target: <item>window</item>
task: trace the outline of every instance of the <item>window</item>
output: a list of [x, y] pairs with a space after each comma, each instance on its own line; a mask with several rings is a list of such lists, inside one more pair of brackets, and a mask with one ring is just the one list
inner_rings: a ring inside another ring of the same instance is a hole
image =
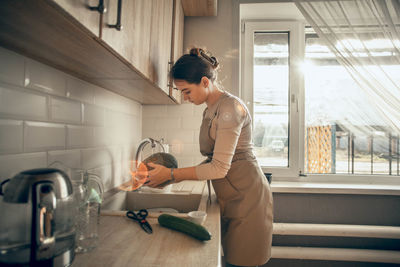
[[[255, 150], [262, 166], [277, 166], [288, 167], [289, 122], [289, 32], [254, 32], [253, 90], [253, 105], [254, 113], [253, 118], [255, 123], [254, 140]], [[269, 78], [274, 76], [274, 79]]]
[[245, 28], [244, 71], [242, 88], [253, 88], [243, 91], [241, 96], [248, 106], [253, 118], [254, 126], [254, 144], [255, 152], [260, 163], [266, 172], [273, 172], [275, 176], [297, 176], [304, 168], [302, 163], [304, 159], [300, 154], [303, 149], [304, 142], [299, 142], [301, 128], [302, 113], [300, 109], [299, 94], [302, 90], [302, 75], [298, 67], [302, 60], [302, 48], [296, 44], [304, 42], [303, 28], [299, 23], [255, 22], [246, 22]]
[[[307, 173], [360, 174], [376, 174], [399, 175], [399, 136], [391, 131], [380, 116], [379, 111], [375, 109], [366, 95], [353, 79], [344, 67], [339, 64], [335, 57], [315, 34], [309, 33], [306, 37], [304, 75], [305, 79], [305, 102], [306, 148], [308, 158], [305, 168]], [[385, 62], [383, 68], [390, 72], [400, 72], [400, 64], [392, 60], [390, 48], [385, 49], [384, 38], [381, 39], [372, 39], [367, 42], [371, 47], [373, 57], [379, 58], [380, 62]], [[400, 75], [392, 75], [398, 78], [395, 82], [400, 83]], [[359, 54], [360, 61], [367, 55]], [[348, 41], [352, 40], [353, 36], [349, 36]]]
[[[359, 87], [314, 33], [305, 30], [304, 24], [296, 22], [258, 21], [245, 21], [242, 48], [242, 86], [241, 97], [248, 106], [253, 118], [253, 135], [254, 149], [260, 164], [265, 172], [272, 172], [274, 177], [287, 177], [298, 178], [300, 174], [318, 174], [399, 175], [399, 135], [388, 131], [380, 122], [379, 113], [371, 108]], [[400, 71], [400, 64], [388, 61], [387, 69]], [[381, 45], [376, 52], [378, 56], [390, 56], [391, 51], [385, 51]]]

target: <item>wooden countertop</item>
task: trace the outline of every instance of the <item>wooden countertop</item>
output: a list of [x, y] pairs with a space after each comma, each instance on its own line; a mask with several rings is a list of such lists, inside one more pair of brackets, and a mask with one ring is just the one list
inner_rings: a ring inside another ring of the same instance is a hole
[[156, 216], [151, 216], [148, 220], [153, 229], [153, 233], [149, 234], [145, 233], [137, 222], [132, 221], [124, 216], [101, 216], [99, 230], [99, 244], [97, 248], [90, 252], [76, 255], [72, 267], [103, 266], [116, 266], [120, 267], [127, 266], [148, 266], [154, 267], [181, 266], [190, 267], [221, 266], [220, 257], [220, 211], [215, 194], [212, 194], [211, 200], [211, 204], [207, 202], [208, 195], [206, 186], [198, 209], [207, 211], [207, 217], [203, 226], [206, 227], [213, 237], [208, 241], [200, 241], [182, 233], [163, 227], [159, 225]]

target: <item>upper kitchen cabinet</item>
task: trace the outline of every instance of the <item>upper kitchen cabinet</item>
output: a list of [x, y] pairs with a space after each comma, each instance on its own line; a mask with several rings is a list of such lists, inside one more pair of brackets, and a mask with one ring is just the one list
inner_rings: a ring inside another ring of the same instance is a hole
[[100, 15], [106, 11], [104, 4], [104, 1], [94, 0], [52, 0], [56, 3], [68, 13], [74, 17], [78, 21], [82, 24], [90, 31], [95, 35], [98, 36], [100, 35]]
[[217, 0], [182, 0], [182, 4], [185, 16], [217, 16]]
[[[0, 46], [12, 50], [89, 82], [144, 104], [176, 104], [165, 90], [165, 81], [161, 91], [159, 79], [154, 79], [154, 72], [159, 77], [164, 74], [152, 71], [154, 67], [153, 59], [147, 59], [147, 55], [137, 59], [134, 54], [146, 55], [146, 48], [151, 40], [143, 41], [143, 38], [152, 38], [153, 34], [133, 32], [136, 37], [131, 40], [129, 36], [124, 35], [132, 31], [131, 27], [142, 18], [150, 20], [151, 14], [146, 0], [140, 1], [125, 0], [122, 4], [122, 11], [125, 5], [140, 14], [140, 9], [134, 9], [140, 5], [146, 11], [141, 18], [137, 17], [130, 21], [134, 15], [122, 16], [122, 23], [127, 19], [126, 33], [121, 32], [113, 37], [105, 37], [110, 33], [104, 32], [105, 39], [100, 39], [99, 32], [96, 28], [96, 12], [89, 10], [88, 5], [96, 6], [102, 0], [94, 1], [98, 3], [75, 0], [37, 0], [33, 1], [13, 0], [1, 0], [0, 5]], [[107, 7], [111, 10], [99, 17], [99, 25], [107, 13], [107, 23], [115, 24], [116, 15], [114, 2], [110, 2]], [[149, 1], [153, 7], [154, 3], [163, 1]], [[168, 65], [169, 51], [168, 56], [164, 63]], [[146, 21], [141, 21], [141, 26], [145, 25]], [[167, 76], [167, 67], [165, 67], [165, 76]], [[125, 43], [122, 46], [116, 42]], [[88, 10], [85, 14], [85, 5]], [[168, 31], [171, 35], [171, 26]], [[89, 17], [94, 16], [93, 21]], [[171, 18], [169, 25], [173, 22]], [[99, 28], [104, 30], [105, 26]], [[111, 38], [116, 38], [111, 42]], [[153, 38], [153, 43], [157, 42]], [[160, 39], [160, 44], [164, 41]], [[169, 48], [171, 42], [169, 38]]]
[[128, 0], [110, 0], [106, 2], [107, 12], [103, 16], [101, 39], [142, 73], [172, 98], [175, 102], [180, 103], [180, 93], [176, 90], [172, 90], [168, 75], [169, 70], [173, 63], [182, 55], [183, 45], [183, 33], [184, 17], [182, 5], [180, 0]]
[[[172, 37], [171, 53], [170, 60], [173, 65], [183, 53], [183, 45], [184, 23], [184, 14], [182, 5], [180, 0], [174, 0], [173, 13]], [[181, 103], [181, 93], [178, 89], [174, 89], [172, 78], [169, 82], [169, 89], [170, 95], [177, 103]]]
[[107, 12], [103, 15], [102, 32], [101, 38], [105, 43], [111, 47], [136, 68], [146, 77], [150, 77], [150, 39], [151, 25], [152, 1], [144, 0], [109, 0], [105, 2], [106, 4]]
[[169, 94], [169, 85], [168, 72], [170, 68], [171, 45], [173, 17], [173, 0], [165, 0], [161, 1], [157, 0], [152, 0], [153, 5], [151, 19], [150, 46], [150, 74], [149, 78], [168, 94]]

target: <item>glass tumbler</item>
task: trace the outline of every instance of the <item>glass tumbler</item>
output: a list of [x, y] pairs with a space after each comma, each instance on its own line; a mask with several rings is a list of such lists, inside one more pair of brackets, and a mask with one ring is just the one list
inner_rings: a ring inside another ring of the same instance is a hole
[[100, 178], [96, 175], [85, 172], [81, 182], [76, 182], [73, 184], [74, 188], [74, 192], [77, 210], [76, 211], [77, 215], [75, 224], [76, 228], [76, 244], [75, 253], [82, 253], [90, 251], [97, 247], [98, 243], [98, 236], [101, 202], [102, 202], [103, 186]]

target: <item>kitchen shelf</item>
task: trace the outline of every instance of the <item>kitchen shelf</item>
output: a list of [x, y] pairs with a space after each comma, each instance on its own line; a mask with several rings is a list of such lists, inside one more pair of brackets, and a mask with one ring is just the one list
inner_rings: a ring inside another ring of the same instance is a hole
[[95, 35], [81, 24], [74, 18], [51, 0], [26, 1], [16, 0], [0, 1], [0, 45], [6, 48], [51, 66], [79, 78], [144, 104], [175, 104], [177, 103], [152, 81], [147, 78], [130, 63], [116, 52], [102, 40]]

